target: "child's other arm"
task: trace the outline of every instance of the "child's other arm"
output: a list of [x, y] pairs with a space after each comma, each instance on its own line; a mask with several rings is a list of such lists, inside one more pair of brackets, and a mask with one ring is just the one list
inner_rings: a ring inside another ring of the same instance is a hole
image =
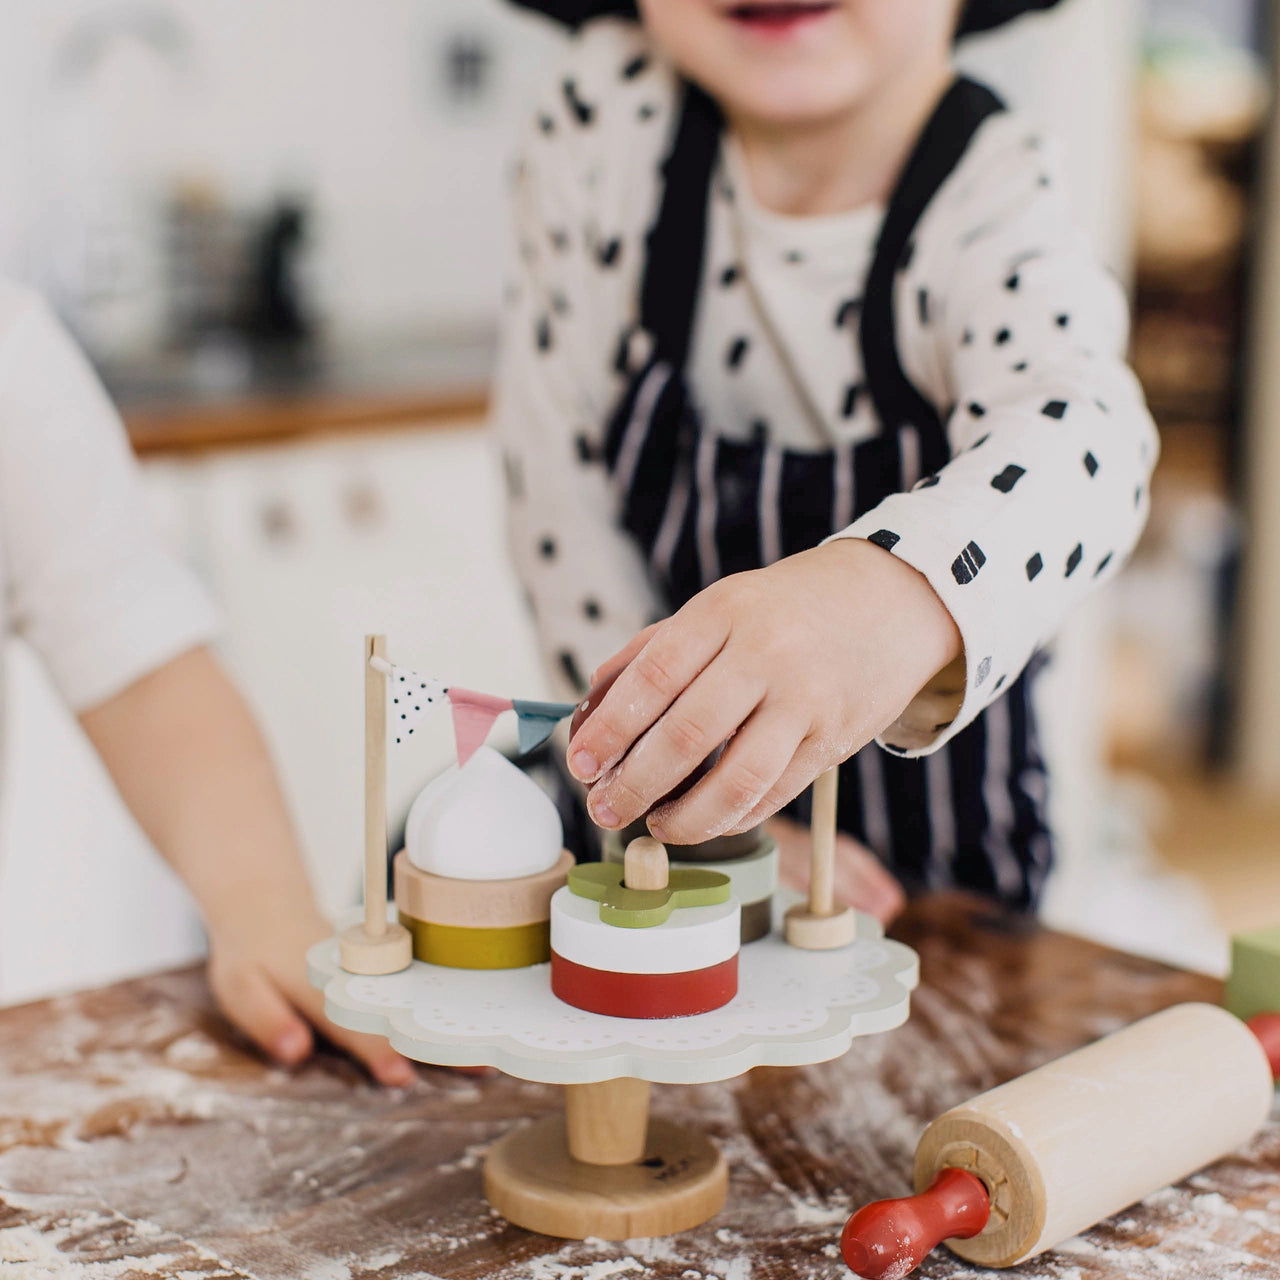
[[308, 1057], [313, 1047], [312, 1025], [363, 1061], [381, 1083], [403, 1085], [413, 1081], [413, 1068], [381, 1037], [361, 1035], [334, 1026], [325, 1020], [323, 995], [305, 979], [306, 948], [332, 932], [314, 902], [266, 745], [241, 697], [208, 651], [199, 647], [173, 659], [80, 716], [81, 723], [138, 823], [197, 898], [209, 937], [211, 986], [225, 1014], [269, 1055], [290, 1066]]
[[167, 549], [148, 513], [147, 498], [118, 418], [88, 365], [46, 308], [32, 295], [22, 295], [11, 308], [15, 318], [0, 342], [0, 543], [5, 551], [12, 625], [39, 654], [64, 700], [78, 715], [136, 818], [195, 893], [210, 932], [213, 986], [227, 1014], [272, 1055], [292, 1063], [309, 1053], [312, 1035], [300, 1013], [359, 1054], [381, 1080], [403, 1082], [410, 1069], [386, 1044], [353, 1036], [325, 1024], [321, 998], [303, 980], [305, 946], [330, 932], [315, 908], [264, 745], [239, 696], [203, 646], [217, 630], [217, 615], [195, 580]]

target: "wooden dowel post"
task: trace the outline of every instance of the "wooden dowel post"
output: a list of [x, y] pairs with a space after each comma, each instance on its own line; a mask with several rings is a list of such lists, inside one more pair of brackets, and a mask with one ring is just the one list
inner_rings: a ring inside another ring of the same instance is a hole
[[638, 1163], [644, 1156], [648, 1130], [650, 1083], [627, 1076], [603, 1082], [566, 1086], [566, 1115], [567, 1137], [570, 1154], [579, 1162], [596, 1165], [621, 1165]]
[[365, 852], [364, 907], [365, 931], [372, 938], [381, 938], [387, 931], [386, 905], [387, 811], [386, 797], [387, 747], [387, 700], [386, 677], [370, 665], [369, 658], [386, 658], [386, 640], [384, 635], [370, 635], [365, 637], [364, 690], [365, 714], [365, 768], [364, 835]]
[[850, 908], [837, 906], [834, 895], [836, 826], [838, 791], [838, 767], [832, 767], [819, 776], [813, 784], [812, 801], [809, 893], [807, 901], [788, 910], [785, 919], [785, 936], [791, 945], [805, 949], [832, 949], [852, 943], [856, 935], [856, 915]]
[[830, 916], [835, 912], [834, 893], [836, 822], [838, 791], [838, 769], [833, 767], [820, 774], [813, 784], [811, 826], [811, 843], [809, 901], [809, 911], [816, 916]]
[[343, 930], [339, 936], [341, 965], [349, 972], [370, 975], [394, 973], [406, 968], [412, 961], [412, 939], [407, 928], [387, 920], [387, 831], [386, 808], [387, 746], [386, 675], [370, 666], [373, 656], [385, 660], [385, 635], [369, 635], [364, 638], [363, 657], [365, 703], [364, 906], [362, 923]]

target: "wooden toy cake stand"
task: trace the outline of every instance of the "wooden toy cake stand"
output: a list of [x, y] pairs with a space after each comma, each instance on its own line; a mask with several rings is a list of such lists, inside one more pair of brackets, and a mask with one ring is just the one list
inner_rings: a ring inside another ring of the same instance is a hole
[[519, 1078], [565, 1086], [565, 1112], [513, 1130], [491, 1147], [484, 1169], [486, 1194], [495, 1209], [516, 1225], [556, 1237], [621, 1239], [686, 1231], [715, 1215], [725, 1202], [728, 1172], [720, 1151], [701, 1133], [649, 1117], [650, 1083], [707, 1083], [732, 1078], [757, 1065], [807, 1065], [840, 1056], [857, 1036], [888, 1030], [904, 1022], [919, 966], [912, 949], [884, 938], [876, 920], [859, 914], [857, 940], [836, 950], [804, 950], [787, 944], [779, 930], [740, 951], [738, 996], [711, 1013], [661, 1020], [624, 1019], [587, 1013], [562, 1002], [551, 993], [548, 964], [502, 971], [448, 969], [416, 961], [399, 973], [367, 977], [342, 970], [336, 938], [316, 945], [308, 954], [309, 978], [325, 995], [326, 1014], [348, 1029], [385, 1035], [396, 1049], [410, 1058], [437, 1065], [491, 1065]]

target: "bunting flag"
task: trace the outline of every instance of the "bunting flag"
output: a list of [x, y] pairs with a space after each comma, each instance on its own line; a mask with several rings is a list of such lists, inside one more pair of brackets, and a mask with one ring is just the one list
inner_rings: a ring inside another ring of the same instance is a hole
[[513, 700], [450, 686], [447, 692], [452, 709], [458, 765], [463, 766], [484, 742], [496, 718], [501, 712], [513, 709]]
[[577, 707], [575, 703], [542, 702], [516, 699], [512, 704], [518, 719], [518, 742], [520, 754], [526, 754], [538, 747], [549, 738], [559, 721], [571, 715]]
[[391, 699], [388, 715], [397, 743], [401, 743], [428, 714], [443, 705], [448, 694], [447, 688], [437, 679], [425, 677], [412, 669], [387, 664], [375, 666], [390, 678], [389, 691]]
[[379, 656], [369, 658], [371, 667], [388, 677], [391, 702], [388, 711], [397, 744], [402, 743], [429, 713], [448, 701], [451, 706], [459, 767], [465, 764], [487, 737], [497, 716], [508, 709], [517, 713], [519, 752], [525, 755], [547, 740], [558, 722], [574, 713], [577, 704], [508, 699], [443, 684], [440, 680], [423, 676], [412, 669], [392, 664]]

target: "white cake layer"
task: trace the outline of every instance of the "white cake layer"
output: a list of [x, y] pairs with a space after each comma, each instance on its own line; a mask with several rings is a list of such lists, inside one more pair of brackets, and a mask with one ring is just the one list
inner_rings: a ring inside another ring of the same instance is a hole
[[740, 942], [740, 908], [734, 900], [717, 906], [675, 909], [663, 924], [646, 928], [625, 928], [607, 924], [600, 920], [600, 902], [576, 895], [567, 887], [558, 890], [551, 899], [551, 950], [566, 959], [587, 967], [624, 973], [653, 974], [687, 972], [722, 963], [738, 953]]
[[419, 869], [443, 877], [466, 880], [504, 880], [537, 875], [554, 867], [561, 854], [563, 831], [556, 805], [525, 773], [495, 750], [482, 745], [463, 767], [452, 766], [429, 783], [414, 801], [407, 819], [405, 845], [409, 860]]

